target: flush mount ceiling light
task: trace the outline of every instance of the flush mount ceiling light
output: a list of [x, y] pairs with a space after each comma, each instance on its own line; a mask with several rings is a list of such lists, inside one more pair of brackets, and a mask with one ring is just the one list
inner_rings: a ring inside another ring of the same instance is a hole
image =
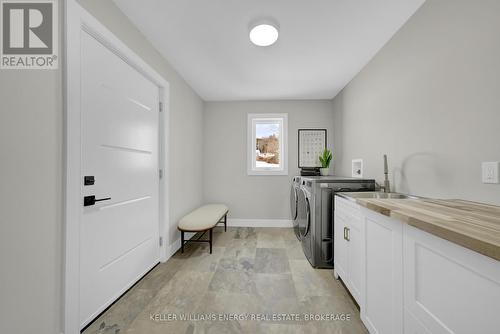
[[269, 22], [264, 22], [260, 21], [259, 23], [255, 23], [250, 26], [250, 30], [249, 37], [252, 43], [258, 46], [269, 46], [275, 43], [278, 39], [279, 33], [277, 24]]

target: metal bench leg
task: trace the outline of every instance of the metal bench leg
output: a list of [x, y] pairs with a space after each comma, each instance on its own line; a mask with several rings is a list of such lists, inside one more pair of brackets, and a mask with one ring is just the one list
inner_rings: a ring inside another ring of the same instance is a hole
[[181, 253], [184, 253], [184, 231], [181, 231]]
[[212, 242], [213, 238], [212, 237], [212, 233], [213, 229], [210, 229], [209, 232], [209, 238], [210, 250], [210, 254], [212, 254]]

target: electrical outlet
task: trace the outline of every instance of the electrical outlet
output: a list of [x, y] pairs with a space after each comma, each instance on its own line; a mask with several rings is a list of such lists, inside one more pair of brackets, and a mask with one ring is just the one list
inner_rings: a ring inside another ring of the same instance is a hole
[[494, 184], [498, 184], [499, 182], [499, 167], [500, 163], [498, 162], [483, 162], [482, 165], [482, 181], [483, 183]]
[[353, 159], [352, 162], [352, 177], [362, 178], [363, 176], [363, 160], [361, 159]]

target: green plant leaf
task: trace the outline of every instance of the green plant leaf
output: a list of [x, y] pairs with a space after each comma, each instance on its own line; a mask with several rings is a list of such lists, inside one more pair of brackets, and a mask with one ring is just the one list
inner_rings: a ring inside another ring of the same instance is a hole
[[319, 157], [319, 160], [321, 164], [322, 168], [328, 168], [333, 157], [333, 155], [331, 151], [327, 149], [325, 149]]

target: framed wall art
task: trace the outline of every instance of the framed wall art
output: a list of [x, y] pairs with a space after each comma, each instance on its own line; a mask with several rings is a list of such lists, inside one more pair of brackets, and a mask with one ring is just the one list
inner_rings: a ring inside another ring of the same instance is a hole
[[298, 129], [298, 168], [310, 168], [321, 167], [319, 159], [320, 155], [327, 146], [327, 129]]

